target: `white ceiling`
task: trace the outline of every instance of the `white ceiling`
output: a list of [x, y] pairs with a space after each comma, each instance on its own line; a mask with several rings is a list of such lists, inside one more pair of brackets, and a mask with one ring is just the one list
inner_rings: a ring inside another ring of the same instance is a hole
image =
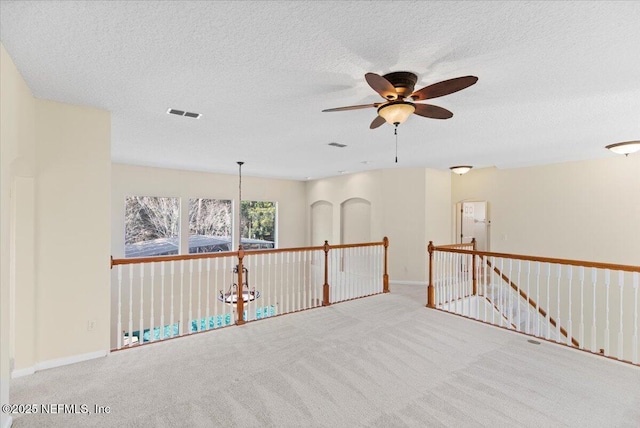
[[[444, 169], [457, 164], [506, 168], [614, 156], [602, 147], [615, 142], [640, 139], [640, 2], [440, 2], [358, 1], [322, 2], [86, 1], [0, 1], [1, 40], [36, 97], [110, 110], [112, 114], [112, 162], [236, 174], [239, 159], [246, 162], [242, 172], [248, 175], [305, 180], [364, 170], [399, 167], [424, 167]], [[323, 109], [382, 101], [363, 79], [366, 72], [384, 74], [393, 71], [412, 71], [420, 76], [415, 89], [443, 80], [468, 75], [480, 77], [476, 86], [428, 102], [454, 111], [452, 120], [428, 119], [414, 115], [399, 127], [398, 164], [394, 163], [395, 150], [392, 125], [369, 130], [376, 109], [323, 113]], [[203, 114], [198, 120], [165, 114], [169, 107]], [[332, 141], [348, 145], [341, 149], [328, 146]]]

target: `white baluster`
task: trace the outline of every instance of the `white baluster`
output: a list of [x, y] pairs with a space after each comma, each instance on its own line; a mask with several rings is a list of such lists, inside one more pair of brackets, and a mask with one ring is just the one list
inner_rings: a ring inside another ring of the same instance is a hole
[[[272, 279], [271, 275], [272, 257], [272, 253], [268, 253], [266, 257], [267, 273], [267, 285], [266, 289], [268, 293], [265, 300], [268, 312], [269, 316], [271, 312], [272, 298]], [[263, 273], [264, 271], [264, 267], [265, 261], [263, 258]]]
[[184, 293], [184, 260], [180, 260], [180, 303], [179, 322], [178, 320], [179, 326], [178, 333], [180, 337], [184, 334], [184, 301], [183, 297]]
[[547, 287], [546, 298], [547, 296], [546, 303], [546, 339], [549, 340], [550, 338], [550, 332], [551, 328], [550, 315], [551, 310], [550, 305], [550, 287], [551, 269], [551, 265], [549, 262], [547, 265]]
[[161, 302], [160, 325], [160, 338], [165, 340], [165, 327], [164, 329], [165, 323], [165, 262], [160, 262], [161, 284]]
[[210, 293], [210, 283], [211, 279], [210, 275], [211, 269], [211, 258], [207, 258], [206, 263], [206, 270], [207, 274], [206, 278], [206, 316], [205, 329], [208, 330], [211, 328], [211, 317], [210, 308], [211, 304]]
[[605, 282], [606, 298], [605, 302], [606, 308], [606, 319], [604, 335], [604, 355], [609, 357], [610, 353], [610, 331], [609, 327], [610, 321], [610, 306], [609, 302], [610, 298], [610, 270], [605, 268]]
[[192, 325], [193, 320], [194, 320], [192, 308], [193, 296], [192, 297], [193, 291], [193, 259], [189, 259], [189, 301], [187, 326], [187, 333], [190, 334], [193, 332]]
[[500, 305], [500, 326], [504, 326], [506, 307], [506, 291], [505, 287], [503, 283], [502, 274], [504, 274], [504, 258], [500, 258], [500, 270], [501, 274], [499, 275], [498, 282], [500, 285], [499, 291], [500, 299], [499, 297]]
[[640, 276], [636, 271], [633, 274], [634, 302], [634, 330], [632, 342], [632, 347], [633, 351], [632, 356], [632, 363], [638, 364], [638, 327], [639, 323], [638, 316], [638, 300], [639, 277]]
[[568, 273], [567, 271], [568, 279], [568, 296], [569, 300], [568, 304], [569, 304], [567, 323], [567, 334], [566, 343], [568, 346], [572, 346], [572, 342], [571, 338], [573, 337], [572, 322], [573, 315], [572, 308], [572, 275], [573, 269], [571, 265], [567, 265]]
[[561, 278], [561, 265], [556, 265], [557, 275], [557, 308], [556, 331], [556, 341], [561, 343], [561, 315], [560, 300]]
[[579, 345], [580, 349], [584, 349], [584, 288], [585, 270], [582, 265], [579, 269], [580, 295], [580, 315], [579, 338]]
[[536, 274], [536, 318], [535, 316], [536, 322], [536, 331], [535, 335], [538, 337], [542, 337], [542, 333], [540, 330], [541, 326], [541, 322], [542, 322], [539, 310], [540, 294], [540, 288], [541, 266], [541, 262], [536, 262], [537, 267]]
[[619, 323], [618, 344], [618, 348], [617, 357], [619, 360], [623, 359], [623, 306], [624, 284], [624, 271], [618, 271], [618, 280], [620, 296], [619, 303]]
[[286, 267], [285, 272], [286, 278], [285, 282], [287, 291], [286, 298], [286, 312], [292, 312], [292, 303], [293, 299], [291, 295], [294, 290], [289, 279], [290, 275], [291, 267], [291, 253], [287, 251], [286, 256]]
[[133, 337], [133, 285], [134, 269], [134, 265], [130, 263], [129, 268], [129, 322], [128, 326], [129, 342], [129, 347], [132, 347]]
[[[198, 296], [197, 319], [197, 331], [201, 331], [203, 329], [202, 322], [202, 278], [203, 274], [202, 263], [202, 259], [198, 259], [198, 271], [197, 269], [198, 277]], [[204, 325], [205, 323], [205, 329], [209, 320], [205, 320]]]
[[122, 265], [118, 265], [116, 269], [117, 269], [118, 286], [118, 305], [117, 328], [117, 342], [116, 349], [121, 349], [122, 345], [123, 336], [122, 323]]
[[304, 303], [304, 289], [305, 287], [303, 279], [303, 266], [302, 251], [298, 251], [297, 254], [297, 273], [298, 271], [296, 288], [298, 291], [298, 303], [297, 301], [298, 306], [297, 310], [301, 310], [305, 309]]
[[505, 297], [507, 301], [506, 303], [507, 309], [507, 327], [512, 330], [514, 322], [513, 314], [514, 306], [513, 302], [514, 294], [511, 286], [512, 270], [513, 260], [509, 258], [509, 265], [507, 277], [508, 281], [506, 284], [505, 289], [507, 293]]
[[531, 316], [533, 308], [529, 300], [531, 299], [530, 288], [531, 265], [531, 261], [527, 261], [527, 277], [526, 284], [527, 290], [526, 295], [527, 293], [526, 309], [527, 307], [526, 316], [526, 323], [525, 330], [526, 334], [531, 334], [531, 320], [532, 316]]
[[489, 284], [491, 288], [491, 302], [494, 306], [491, 310], [491, 324], [496, 325], [496, 310], [498, 307], [498, 303], [496, 297], [496, 289], [495, 284], [496, 286], [495, 276], [497, 275], [494, 269], [497, 265], [496, 264], [496, 260], [495, 256], [491, 256], [491, 268], [489, 274], [491, 279]]
[[140, 309], [139, 326], [139, 330], [140, 334], [139, 341], [140, 344], [144, 343], [144, 324], [143, 320], [144, 312], [144, 272], [144, 264], [140, 264]]
[[170, 337], [174, 337], [175, 330], [174, 329], [174, 293], [175, 265], [175, 261], [169, 261], [171, 267], [170, 272], [171, 276], [170, 293]]
[[[214, 275], [215, 281], [214, 292], [213, 307], [214, 311], [213, 315], [214, 319], [213, 328], [217, 328], [218, 316], [218, 310], [219, 302], [218, 298], [220, 287], [219, 280], [218, 282], [220, 270], [219, 266], [220, 266], [219, 258], [214, 259]], [[224, 280], [221, 288], [224, 290]], [[224, 260], [227, 260], [222, 258], [222, 263], [224, 266]]]
[[150, 342], [153, 342], [155, 338], [155, 330], [154, 307], [154, 300], [155, 288], [156, 288], [154, 279], [155, 277], [155, 266], [154, 262], [150, 262], [150, 270], [151, 268], [150, 274], [151, 286], [150, 290], [151, 294], [151, 300], [150, 305], [151, 303], [150, 322]]
[[592, 318], [591, 341], [591, 352], [597, 352], [597, 338], [596, 315], [596, 292], [597, 276], [597, 272], [596, 268], [592, 268], [591, 272], [592, 274], [592, 289], [593, 293], [592, 298]]
[[522, 331], [521, 326], [522, 321], [521, 304], [520, 287], [521, 281], [522, 261], [518, 259], [517, 266], [516, 293], [515, 297], [517, 302], [517, 308], [516, 331]]

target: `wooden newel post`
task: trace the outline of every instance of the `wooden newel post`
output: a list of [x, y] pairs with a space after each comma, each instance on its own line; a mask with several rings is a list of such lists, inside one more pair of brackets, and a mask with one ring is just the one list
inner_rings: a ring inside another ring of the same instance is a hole
[[237, 299], [236, 310], [237, 308], [237, 317], [236, 324], [241, 325], [245, 323], [244, 316], [244, 304], [243, 281], [243, 258], [245, 253], [241, 245], [239, 245], [238, 256], [237, 274], [238, 274], [237, 280], [238, 280], [236, 293]]
[[388, 237], [385, 236], [383, 239], [384, 251], [384, 263], [383, 286], [383, 293], [389, 293], [389, 287], [388, 264], [388, 250], [389, 242]]
[[[476, 255], [472, 253], [472, 295], [477, 295], [477, 287], [476, 268]], [[471, 242], [473, 245], [473, 251], [476, 251], [476, 241], [475, 237], [473, 237]]]
[[429, 259], [429, 274], [427, 294], [427, 307], [431, 308], [435, 308], [435, 291], [433, 283], [433, 258], [434, 246], [432, 241], [429, 241], [428, 247]]
[[323, 299], [322, 306], [329, 306], [330, 304], [329, 288], [328, 277], [328, 253], [330, 249], [329, 242], [325, 240], [324, 247], [323, 249], [325, 254], [324, 261], [324, 274], [323, 295]]

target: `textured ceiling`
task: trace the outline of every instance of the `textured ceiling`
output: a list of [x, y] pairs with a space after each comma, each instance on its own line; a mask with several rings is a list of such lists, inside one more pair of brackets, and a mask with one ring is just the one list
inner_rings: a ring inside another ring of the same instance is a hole
[[[370, 169], [401, 167], [424, 167], [444, 169], [457, 164], [505, 168], [613, 156], [602, 148], [607, 144], [640, 138], [640, 2], [387, 2], [383, 1], [323, 2], [86, 1], [4, 1], [0, 2], [1, 40], [36, 97], [110, 110], [112, 114], [112, 158], [113, 162], [236, 174], [238, 160], [246, 161], [243, 171], [248, 175], [296, 179], [317, 178]], [[376, 109], [321, 113], [323, 109], [382, 101], [363, 79], [366, 72], [384, 74], [393, 71], [412, 71], [420, 76], [416, 88], [459, 76], [478, 75], [479, 83], [462, 91], [429, 102], [454, 112], [452, 120], [433, 120], [414, 115], [398, 128], [398, 163], [394, 164], [395, 144], [392, 126], [386, 124], [374, 131], [368, 128]], [[203, 114], [198, 120], [165, 114], [169, 107]], [[341, 149], [328, 146], [332, 141], [348, 145]]]

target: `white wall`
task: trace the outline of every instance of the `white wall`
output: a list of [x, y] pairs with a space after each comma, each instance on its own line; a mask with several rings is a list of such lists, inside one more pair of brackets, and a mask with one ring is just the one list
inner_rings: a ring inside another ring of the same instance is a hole
[[640, 265], [640, 155], [636, 154], [626, 157], [612, 154], [602, 159], [505, 170], [490, 168], [473, 170], [466, 175], [452, 177], [452, 203], [464, 200], [488, 200], [491, 224], [489, 231], [492, 251], [635, 265]]
[[[122, 258], [124, 254], [124, 205], [126, 196], [147, 196], [180, 197], [182, 202], [181, 215], [184, 219], [188, 214], [188, 202], [190, 198], [204, 198], [232, 200], [232, 205], [237, 208], [238, 194], [238, 176], [127, 165], [113, 164], [111, 187], [112, 196], [111, 213], [111, 252], [114, 258]], [[243, 172], [242, 183], [242, 199], [277, 202], [277, 244], [279, 248], [299, 247], [304, 246], [307, 240], [305, 201], [304, 193], [305, 183], [298, 181], [260, 178], [247, 176]], [[188, 244], [188, 225], [182, 221], [181, 240], [185, 249]], [[234, 219], [238, 217], [234, 207]]]

